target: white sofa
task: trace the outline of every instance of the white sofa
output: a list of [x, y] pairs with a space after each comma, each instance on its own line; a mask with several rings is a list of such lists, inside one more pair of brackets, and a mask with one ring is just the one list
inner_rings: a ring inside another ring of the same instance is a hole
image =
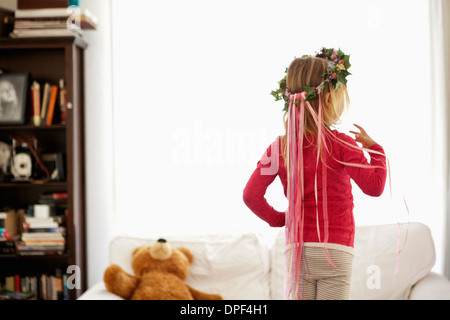
[[[191, 250], [195, 258], [186, 282], [196, 289], [211, 293], [219, 293], [227, 300], [283, 300], [284, 238], [284, 229], [281, 229], [273, 242], [269, 243], [268, 238], [255, 233], [233, 233], [174, 236], [155, 235], [154, 239], [146, 239], [127, 237], [117, 237], [110, 244], [110, 263], [118, 264], [126, 271], [133, 275], [130, 262], [132, 250], [136, 247], [151, 243], [159, 238], [164, 237], [175, 247], [182, 246]], [[435, 261], [435, 249], [430, 231], [424, 224], [418, 223], [400, 224], [401, 234], [399, 248], [403, 247], [406, 231], [408, 230], [407, 242], [399, 256], [398, 272], [394, 275], [396, 266], [396, 249], [398, 240], [399, 224], [357, 227], [355, 235], [355, 254], [350, 299], [358, 300], [393, 299], [397, 300], [414, 299], [450, 300], [450, 283], [446, 278], [431, 271]], [[81, 295], [79, 300], [122, 299], [106, 290], [103, 282], [99, 282]]]

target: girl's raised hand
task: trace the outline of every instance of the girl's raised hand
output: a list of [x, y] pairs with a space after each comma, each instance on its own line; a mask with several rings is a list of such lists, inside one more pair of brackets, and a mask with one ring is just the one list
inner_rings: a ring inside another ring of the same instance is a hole
[[374, 145], [377, 144], [366, 132], [361, 126], [354, 124], [359, 130], [361, 132], [350, 131], [351, 134], [352, 132], [355, 136], [355, 141], [361, 143], [364, 148], [370, 148]]

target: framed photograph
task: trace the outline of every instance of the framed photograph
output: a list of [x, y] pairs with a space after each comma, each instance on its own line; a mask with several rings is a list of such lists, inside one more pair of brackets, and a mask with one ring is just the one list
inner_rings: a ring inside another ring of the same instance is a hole
[[44, 165], [48, 170], [50, 175], [50, 181], [65, 181], [65, 171], [66, 171], [64, 163], [65, 163], [65, 154], [63, 153], [57, 152], [59, 153], [45, 153], [41, 154], [41, 160]]
[[11, 124], [24, 124], [25, 120], [25, 114], [27, 102], [28, 84], [29, 77], [28, 73], [2, 73], [0, 76], [0, 125]]

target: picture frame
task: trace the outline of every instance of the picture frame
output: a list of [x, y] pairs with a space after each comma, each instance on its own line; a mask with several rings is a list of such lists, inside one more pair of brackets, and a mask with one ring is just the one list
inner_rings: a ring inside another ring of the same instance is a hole
[[65, 163], [65, 154], [61, 152], [54, 153], [45, 153], [41, 155], [41, 160], [44, 165], [48, 170], [50, 175], [50, 181], [65, 181], [65, 170], [66, 172]]
[[29, 74], [24, 72], [17, 72], [13, 73], [0, 73], [0, 125], [20, 125], [24, 124], [27, 104], [29, 78]]

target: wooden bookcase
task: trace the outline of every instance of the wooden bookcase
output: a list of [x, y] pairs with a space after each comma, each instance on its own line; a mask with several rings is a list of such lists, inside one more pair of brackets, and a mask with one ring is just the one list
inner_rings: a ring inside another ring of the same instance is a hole
[[[42, 184], [33, 184], [25, 182], [0, 182], [0, 209], [5, 205], [23, 208], [36, 203], [40, 194], [47, 192], [67, 192], [66, 229], [67, 227], [66, 246], [65, 254], [36, 256], [23, 256], [13, 255], [0, 257], [0, 278], [10, 275], [30, 275], [44, 273], [52, 273], [56, 268], [60, 268], [65, 273], [68, 266], [73, 265], [78, 266], [81, 288], [69, 290], [70, 299], [75, 299], [86, 290], [86, 262], [85, 207], [84, 122], [84, 51], [88, 44], [84, 40], [74, 37], [63, 38], [52, 38], [0, 39], [0, 68], [10, 72], [26, 72], [30, 73], [29, 88], [33, 80], [58, 84], [59, 79], [64, 79], [67, 93], [67, 114], [65, 124], [54, 124], [50, 126], [32, 126], [27, 115], [24, 125], [0, 125], [0, 141], [4, 141], [14, 134], [25, 136], [30, 135], [37, 137], [44, 151], [53, 152], [64, 152], [66, 156], [66, 176], [65, 181], [49, 182]], [[29, 102], [27, 109], [31, 108]]]

